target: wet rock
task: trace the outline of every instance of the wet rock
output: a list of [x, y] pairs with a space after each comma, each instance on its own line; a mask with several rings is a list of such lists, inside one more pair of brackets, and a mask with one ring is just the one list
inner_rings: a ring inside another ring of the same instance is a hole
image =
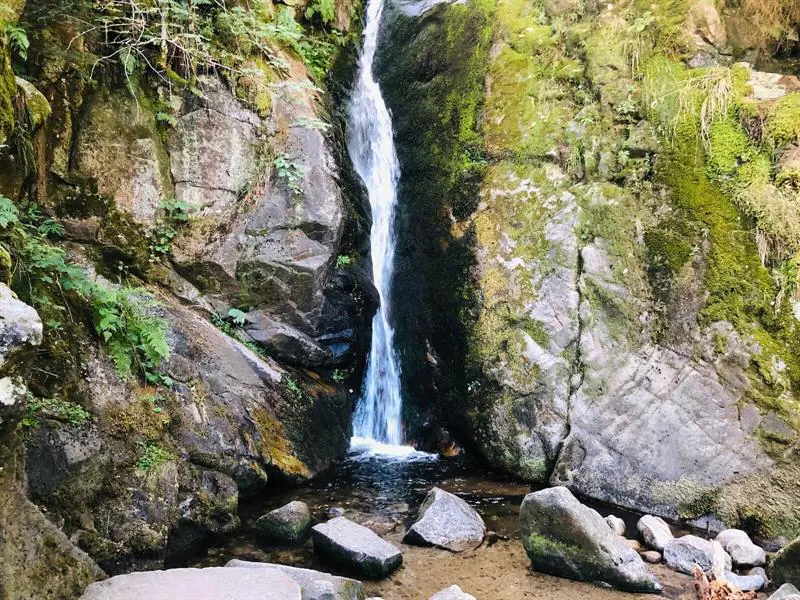
[[[319, 590], [321, 594], [332, 588], [337, 600], [360, 600], [363, 592], [363, 587], [360, 581], [313, 570], [277, 564], [246, 561], [235, 559], [228, 562], [225, 566], [232, 568], [243, 568], [276, 570], [293, 579], [303, 589], [303, 600], [307, 600], [306, 596], [308, 588], [313, 587]], [[318, 582], [323, 582], [330, 585], [326, 586], [313, 586]]]
[[287, 543], [296, 543], [305, 539], [311, 529], [312, 519], [309, 508], [303, 501], [293, 501], [263, 515], [256, 521], [255, 526], [259, 534], [273, 541]]
[[474, 596], [466, 593], [457, 585], [453, 585], [431, 596], [429, 600], [477, 600]]
[[727, 570], [724, 574], [724, 578], [728, 583], [742, 591], [758, 591], [762, 589], [767, 585], [768, 581], [766, 574], [763, 570], [753, 574], [737, 574]]
[[662, 560], [662, 555], [660, 552], [653, 550], [648, 550], [640, 554], [643, 560], [648, 563], [653, 564], [659, 564]]
[[277, 571], [246, 569], [230, 569], [222, 567], [200, 569], [190, 568], [173, 569], [162, 571], [138, 572], [113, 577], [107, 580], [89, 585], [79, 600], [140, 600], [146, 598], [168, 598], [172, 600], [218, 600], [222, 598], [259, 598], [259, 600], [301, 600], [301, 590], [299, 585], [289, 577]]
[[625, 521], [613, 515], [609, 515], [604, 519], [609, 526], [616, 534], [620, 536], [624, 536], [626, 532], [626, 526]]
[[520, 511], [523, 543], [534, 568], [540, 571], [579, 580], [601, 581], [623, 590], [635, 592], [659, 592], [661, 587], [637, 553], [627, 545], [623, 539], [612, 532], [601, 516], [595, 511], [583, 505], [564, 487], [556, 487], [528, 494], [523, 501]]
[[343, 517], [338, 517], [327, 522], [313, 526], [312, 531], [315, 551], [332, 561], [352, 570], [367, 578], [376, 579], [388, 576], [402, 564], [402, 555], [399, 549], [377, 536], [374, 532]]
[[783, 548], [776, 554], [771, 564], [771, 570], [770, 572], [773, 582], [778, 585], [785, 583], [790, 583], [796, 586], [800, 587], [800, 537], [798, 537]]
[[340, 507], [330, 507], [326, 512], [326, 516], [331, 519], [345, 515], [345, 510]]
[[800, 600], [800, 590], [794, 585], [789, 583], [785, 583], [773, 594], [769, 598], [769, 600]]
[[665, 561], [670, 568], [688, 574], [692, 574], [695, 563], [707, 574], [713, 574], [719, 577], [724, 575], [726, 564], [725, 552], [719, 542], [706, 540], [693, 535], [689, 535], [671, 540], [665, 545], [663, 555]]
[[666, 545], [670, 540], [675, 539], [668, 524], [662, 518], [649, 515], [645, 515], [638, 520], [637, 527], [646, 546], [659, 552], [663, 552]]
[[433, 488], [428, 493], [419, 510], [417, 518], [404, 537], [404, 542], [417, 545], [431, 545], [457, 552], [474, 549], [482, 543], [485, 532], [485, 526], [481, 516], [463, 500], [453, 494], [438, 488]]

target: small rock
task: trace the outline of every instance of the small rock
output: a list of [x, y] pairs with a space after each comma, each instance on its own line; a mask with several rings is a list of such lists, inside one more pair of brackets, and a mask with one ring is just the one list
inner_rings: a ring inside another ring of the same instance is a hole
[[738, 529], [725, 529], [718, 534], [715, 538], [715, 541], [719, 542], [727, 552], [727, 546], [734, 541], [742, 541], [749, 542], [751, 541], [747, 533]]
[[781, 586], [775, 593], [770, 596], [769, 600], [800, 600], [800, 590], [792, 584], [786, 583]]
[[262, 516], [255, 523], [256, 530], [263, 536], [274, 541], [286, 543], [297, 543], [303, 541], [307, 536], [311, 528], [312, 520], [310, 510], [304, 502], [298, 501], [293, 501]]
[[669, 541], [665, 546], [663, 556], [668, 566], [673, 569], [688, 574], [692, 574], [695, 563], [707, 574], [713, 574], [719, 577], [724, 576], [726, 565], [725, 552], [719, 542], [706, 540], [693, 535], [689, 535]]
[[328, 519], [333, 519], [337, 517], [343, 516], [345, 514], [345, 510], [340, 507], [331, 507], [327, 510], [326, 515]]
[[753, 543], [747, 533], [741, 530], [735, 529], [727, 529], [719, 533], [714, 540], [720, 543], [725, 551], [730, 555], [733, 565], [741, 568], [764, 565], [766, 561], [766, 555], [763, 549]]
[[765, 574], [747, 575], [739, 575], [726, 570], [724, 578], [727, 582], [741, 591], [758, 591], [765, 587], [768, 582]]
[[617, 535], [621, 536], [625, 536], [626, 531], [626, 527], [625, 523], [622, 519], [617, 517], [613, 515], [609, 515], [604, 519], [609, 526]]
[[522, 541], [534, 569], [547, 573], [578, 580], [604, 582], [621, 590], [637, 592], [656, 592], [662, 590], [660, 585], [636, 552], [627, 546], [624, 539], [613, 532], [599, 513], [580, 503], [566, 487], [553, 487], [529, 494], [524, 498], [520, 511]]
[[399, 549], [382, 539], [369, 529], [342, 517], [338, 517], [325, 523], [316, 525], [312, 529], [314, 549], [332, 561], [358, 572], [364, 577], [378, 579], [389, 575], [402, 564], [402, 555]]
[[625, 541], [628, 546], [637, 552], [640, 553], [644, 552], [646, 549], [638, 540], [628, 539], [626, 537]]
[[766, 564], [766, 555], [764, 550], [751, 542], [743, 542], [738, 540], [730, 543], [727, 547], [726, 550], [731, 557], [733, 564], [738, 567], [743, 567], [760, 566]]
[[647, 550], [649, 551], [642, 552], [641, 556], [645, 562], [652, 564], [659, 564], [662, 560], [662, 554], [657, 551], [653, 550]]
[[641, 517], [637, 524], [637, 528], [641, 535], [645, 545], [649, 548], [662, 552], [668, 542], [674, 538], [669, 526], [664, 520], [659, 517], [648, 515]]
[[485, 532], [485, 526], [481, 516], [463, 500], [452, 494], [438, 488], [433, 488], [428, 493], [420, 508], [416, 521], [409, 529], [404, 538], [405, 543], [420, 545], [431, 545], [457, 552], [474, 549], [482, 543]]
[[475, 597], [462, 591], [458, 585], [453, 585], [431, 596], [429, 600], [476, 600]]

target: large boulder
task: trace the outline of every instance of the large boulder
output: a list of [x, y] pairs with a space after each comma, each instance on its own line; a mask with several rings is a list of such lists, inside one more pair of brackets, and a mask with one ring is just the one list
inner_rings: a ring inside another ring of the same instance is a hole
[[644, 515], [639, 520], [637, 524], [637, 528], [641, 535], [644, 542], [647, 547], [663, 553], [665, 545], [674, 538], [669, 526], [662, 518], [649, 515]]
[[300, 585], [303, 591], [303, 600], [307, 600], [306, 595], [308, 590], [320, 582], [328, 585], [316, 587], [321, 592], [332, 589], [337, 596], [336, 600], [360, 600], [363, 596], [363, 587], [360, 581], [313, 570], [277, 564], [246, 561], [235, 559], [228, 562], [225, 566], [232, 568], [243, 568], [277, 570], [291, 578]]
[[257, 519], [255, 526], [259, 534], [272, 541], [283, 543], [296, 543], [305, 539], [311, 530], [312, 518], [309, 508], [303, 501], [293, 501], [263, 515]]
[[637, 553], [612, 531], [598, 513], [580, 503], [566, 487], [556, 487], [528, 494], [523, 501], [520, 511], [523, 544], [535, 569], [555, 575], [573, 579], [603, 582], [626, 591], [639, 592], [659, 592], [661, 587]]
[[482, 543], [486, 529], [483, 521], [479, 514], [463, 500], [453, 494], [438, 488], [433, 488], [428, 493], [420, 508], [415, 522], [408, 530], [403, 541], [410, 544], [438, 546], [456, 552], [477, 548]]
[[785, 583], [790, 583], [800, 588], [800, 537], [795, 539], [779, 551], [772, 561], [770, 574], [774, 583], [779, 585]]
[[161, 571], [139, 572], [116, 576], [104, 581], [89, 585], [79, 600], [141, 600], [147, 598], [168, 598], [172, 600], [219, 600], [223, 598], [229, 598], [261, 600], [301, 600], [301, 588], [294, 580], [277, 570], [238, 569], [229, 569], [222, 566], [202, 569], [186, 568]]
[[705, 574], [713, 574], [719, 577], [723, 577], [726, 567], [726, 554], [719, 542], [706, 540], [693, 535], [688, 535], [668, 541], [665, 546], [663, 555], [666, 563], [671, 568], [684, 573], [692, 574], [696, 564]]
[[325, 523], [319, 524], [312, 528], [314, 547], [315, 551], [329, 559], [367, 578], [376, 579], [388, 576], [402, 564], [402, 555], [399, 549], [382, 539], [369, 529], [342, 517], [337, 517]]
[[474, 596], [466, 593], [457, 585], [453, 585], [438, 592], [429, 598], [429, 600], [477, 600]]

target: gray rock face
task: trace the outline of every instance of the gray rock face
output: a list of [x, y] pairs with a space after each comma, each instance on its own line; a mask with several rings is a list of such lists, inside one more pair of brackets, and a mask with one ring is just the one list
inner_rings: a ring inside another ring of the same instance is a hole
[[438, 488], [433, 488], [428, 493], [419, 510], [417, 518], [404, 537], [406, 543], [421, 545], [432, 545], [458, 552], [477, 548], [483, 541], [486, 529], [481, 516], [463, 500], [452, 494]]
[[325, 523], [316, 525], [312, 529], [315, 552], [367, 578], [376, 579], [388, 576], [402, 564], [402, 555], [399, 549], [377, 536], [374, 532], [343, 517], [338, 517]]
[[301, 331], [287, 324], [277, 321], [258, 311], [253, 311], [247, 315], [248, 322], [245, 328], [247, 335], [255, 342], [262, 346], [272, 355], [291, 363], [311, 367], [323, 365], [331, 361], [332, 356], [329, 350], [321, 346], [312, 338]]
[[477, 600], [474, 596], [466, 593], [457, 585], [453, 585], [431, 596], [429, 600]]
[[[323, 309], [325, 288], [334, 262], [343, 228], [342, 196], [336, 181], [336, 165], [322, 131], [299, 124], [304, 120], [317, 119], [314, 93], [297, 86], [281, 88], [273, 102], [273, 115], [267, 122], [245, 109], [215, 78], [203, 79], [205, 99], [187, 98], [168, 145], [177, 197], [195, 208], [207, 223], [195, 226], [192, 222], [175, 240], [172, 256], [183, 274], [215, 302], [229, 306], [245, 304], [308, 335], [316, 335]], [[282, 147], [268, 150], [293, 164], [294, 184], [278, 177], [272, 164], [262, 165], [254, 157], [262, 144], [261, 132], [281, 128]], [[210, 219], [228, 232], [222, 237], [208, 223]], [[269, 344], [282, 349], [287, 342], [276, 342], [274, 333]], [[295, 359], [301, 356], [291, 349]]]
[[581, 504], [566, 487], [556, 487], [529, 494], [525, 497], [520, 510], [523, 543], [534, 568], [547, 573], [579, 580], [601, 581], [625, 591], [642, 592], [658, 592], [661, 588], [638, 554], [626, 544], [624, 539], [612, 532], [601, 516], [595, 511]]
[[800, 590], [792, 584], [786, 583], [781, 586], [776, 592], [769, 597], [769, 600], [800, 600]]
[[706, 540], [693, 535], [687, 535], [682, 537], [671, 540], [665, 545], [663, 554], [665, 562], [671, 568], [687, 574], [692, 574], [695, 563], [707, 574], [713, 574], [719, 577], [724, 575], [726, 564], [725, 552], [719, 542]]
[[164, 571], [138, 572], [113, 577], [107, 580], [89, 585], [80, 600], [135, 600], [165, 598], [172, 600], [301, 600], [301, 588], [294, 580], [277, 570], [235, 569], [220, 567], [199, 569], [172, 569]]
[[625, 536], [626, 530], [626, 526], [625, 521], [613, 515], [609, 515], [604, 519], [609, 526], [617, 535], [621, 536]]
[[21, 357], [41, 343], [43, 332], [42, 321], [35, 309], [19, 300], [7, 285], [0, 283], [0, 373], [6, 374]]
[[285, 543], [297, 543], [306, 538], [310, 531], [312, 520], [310, 510], [304, 502], [298, 501], [293, 501], [283, 506], [267, 513], [257, 519], [255, 526], [259, 534], [273, 541]]
[[649, 515], [645, 515], [637, 522], [637, 528], [641, 535], [644, 542], [647, 547], [663, 553], [665, 545], [674, 538], [669, 526], [662, 518]]
[[[327, 594], [332, 588], [337, 600], [361, 600], [363, 593], [363, 587], [361, 581], [333, 575], [318, 571], [276, 564], [245, 561], [235, 559], [228, 562], [225, 566], [235, 568], [266, 569], [276, 570], [288, 576], [298, 583], [303, 591], [303, 600], [308, 600], [305, 595], [313, 593], [306, 590], [319, 590], [314, 593]], [[327, 586], [313, 585], [321, 582]]]

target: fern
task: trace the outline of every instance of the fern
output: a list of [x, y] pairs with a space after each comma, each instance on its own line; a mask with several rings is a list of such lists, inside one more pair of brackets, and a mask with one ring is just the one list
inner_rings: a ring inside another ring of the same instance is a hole
[[0, 228], [4, 229], [13, 224], [19, 224], [19, 212], [12, 200], [4, 196], [0, 196]]

